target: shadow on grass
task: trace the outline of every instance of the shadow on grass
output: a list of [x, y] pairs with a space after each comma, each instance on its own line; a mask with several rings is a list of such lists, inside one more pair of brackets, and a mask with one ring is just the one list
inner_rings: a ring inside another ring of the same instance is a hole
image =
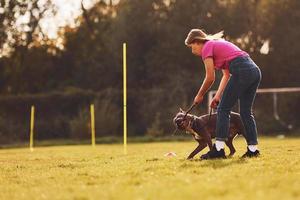
[[236, 158], [238, 159], [234, 159], [218, 160], [213, 160], [203, 161], [202, 160], [203, 164], [201, 164], [201, 166], [215, 169], [227, 167], [235, 165], [240, 165], [245, 164], [247, 163], [247, 159]]
[[228, 167], [235, 165], [240, 165], [245, 164], [247, 163], [247, 159], [237, 158], [227, 158], [229, 159], [224, 159], [206, 160], [197, 159], [195, 160], [185, 160], [185, 162], [179, 167], [185, 168], [194, 167], [194, 166], [199, 164], [199, 167], [205, 167], [215, 169], [223, 168]]

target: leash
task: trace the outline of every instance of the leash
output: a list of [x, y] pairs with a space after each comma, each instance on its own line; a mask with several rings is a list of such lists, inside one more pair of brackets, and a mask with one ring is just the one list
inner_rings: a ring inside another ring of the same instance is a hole
[[[183, 118], [184, 119], [185, 119], [188, 113], [192, 111], [192, 110], [197, 104], [194, 103], [186, 112]], [[214, 108], [210, 108], [209, 117], [207, 124], [210, 122], [213, 109]]]
[[183, 118], [184, 120], [189, 112], [190, 113], [197, 104], [195, 103], [193, 103], [191, 107], [187, 110]]
[[210, 122], [211, 117], [213, 109], [214, 108], [210, 108], [209, 118], [207, 124]]
[[[213, 110], [214, 109], [210, 108], [209, 117], [209, 118], [205, 125], [203, 125], [203, 127], [207, 126], [209, 123], [210, 122]], [[195, 121], [195, 118], [194, 119]]]
[[[184, 116], [183, 119], [185, 119], [187, 115], [188, 114], [192, 111], [197, 104], [193, 103], [190, 108], [186, 111]], [[207, 122], [204, 126], [205, 126], [210, 122], [213, 109], [214, 108], [210, 108], [209, 118]], [[173, 136], [177, 133], [178, 129], [177, 126], [176, 128], [172, 135]]]

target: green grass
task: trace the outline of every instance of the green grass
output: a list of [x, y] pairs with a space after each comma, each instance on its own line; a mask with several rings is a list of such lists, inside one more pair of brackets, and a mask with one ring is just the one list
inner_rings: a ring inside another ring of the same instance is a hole
[[[106, 144], [98, 145], [94, 148], [86, 145], [74, 146], [37, 147], [32, 153], [26, 148], [0, 149], [0, 199], [139, 199], [163, 200], [172, 199], [226, 199], [230, 200], [243, 199], [300, 199], [300, 139], [296, 138], [284, 139], [278, 139], [264, 138], [260, 140], [260, 149], [263, 155], [259, 158], [242, 160], [238, 158], [245, 152], [245, 142], [240, 138], [235, 141], [237, 152], [234, 157], [226, 160], [204, 161], [186, 161], [185, 158], [195, 146], [195, 142], [172, 142], [136, 143], [128, 145], [128, 155], [123, 155], [123, 148], [121, 144]], [[177, 153], [177, 157], [168, 158], [163, 155], [171, 150]], [[206, 148], [202, 153], [207, 152]]]

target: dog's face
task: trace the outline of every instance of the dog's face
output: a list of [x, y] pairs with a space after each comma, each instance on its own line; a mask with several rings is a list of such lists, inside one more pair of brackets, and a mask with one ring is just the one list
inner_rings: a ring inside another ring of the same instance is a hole
[[189, 115], [185, 116], [185, 112], [180, 108], [180, 110], [176, 115], [173, 120], [173, 122], [178, 129], [181, 130], [186, 130], [187, 127], [189, 123]]

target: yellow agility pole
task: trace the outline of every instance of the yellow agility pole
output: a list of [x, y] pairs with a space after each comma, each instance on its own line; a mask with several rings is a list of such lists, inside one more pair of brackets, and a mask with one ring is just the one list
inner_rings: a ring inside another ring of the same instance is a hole
[[93, 147], [95, 147], [95, 117], [94, 104], [91, 104], [90, 106], [91, 122], [91, 142]]
[[126, 43], [123, 43], [123, 121], [123, 128], [124, 146], [124, 154], [127, 154], [127, 87], [126, 70], [127, 66], [126, 61]]
[[31, 106], [31, 111], [30, 126], [30, 151], [33, 151], [33, 147], [34, 131], [34, 123], [35, 107], [33, 106]]

